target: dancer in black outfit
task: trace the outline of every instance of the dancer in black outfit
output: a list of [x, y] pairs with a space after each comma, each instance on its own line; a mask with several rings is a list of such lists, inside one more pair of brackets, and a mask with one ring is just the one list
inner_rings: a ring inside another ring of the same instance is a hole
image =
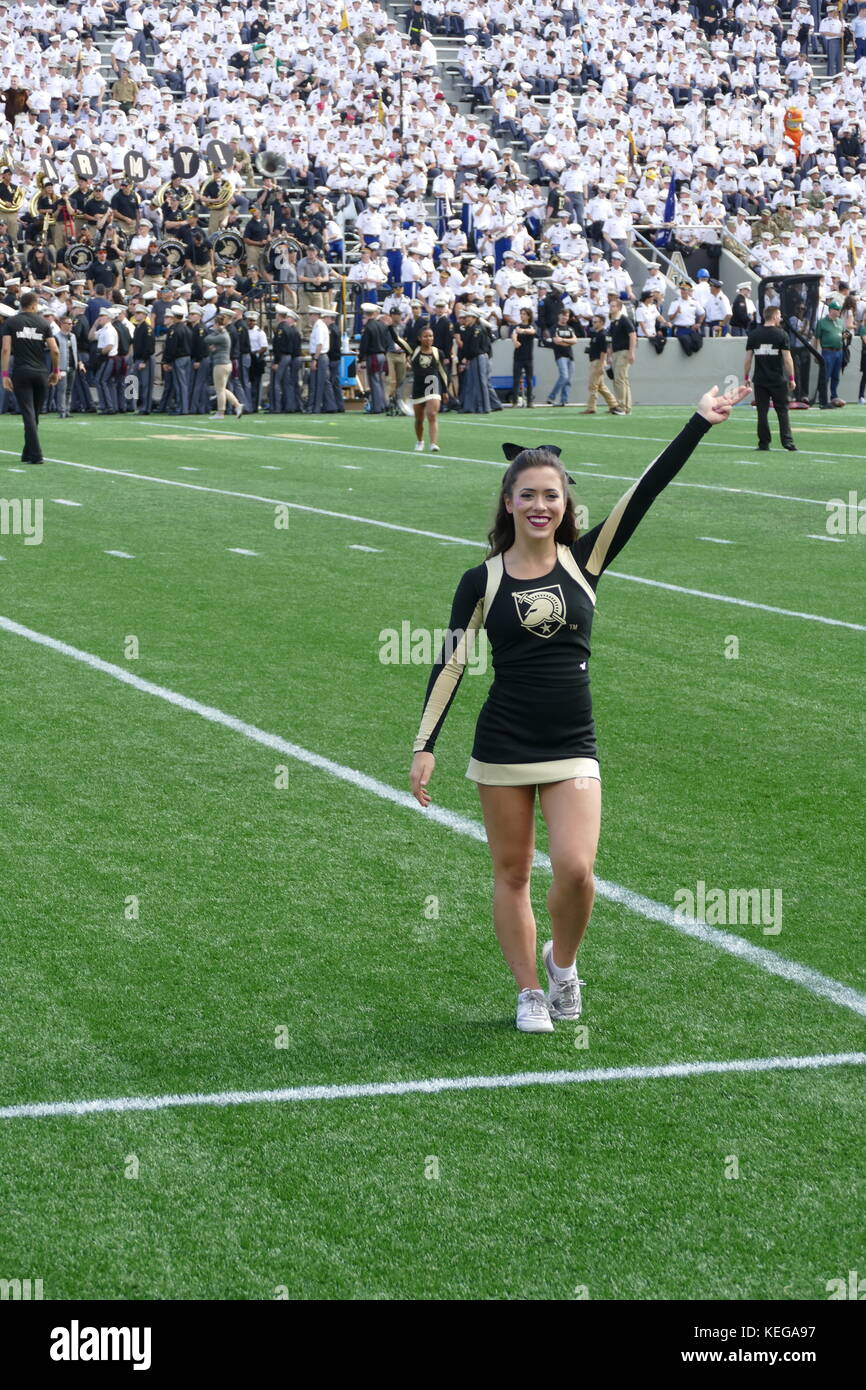
[[[410, 774], [412, 791], [423, 808], [431, 802], [428, 786], [435, 764], [433, 749], [482, 625], [491, 643], [495, 679], [480, 714], [467, 776], [478, 784], [494, 875], [494, 923], [499, 943], [518, 987], [517, 1028], [529, 1032], [551, 1032], [551, 1018], [576, 1019], [582, 1007], [575, 958], [591, 914], [594, 892], [593, 870], [600, 826], [601, 792], [589, 678], [590, 636], [598, 579], [623, 548], [656, 497], [678, 472], [711, 426], [723, 422], [751, 388], [743, 386], [723, 396], [715, 387], [703, 396], [687, 425], [618, 502], [605, 520], [578, 538], [567, 476], [553, 447], [502, 446], [511, 463], [504, 476], [487, 561], [463, 574], [455, 595], [447, 638], [430, 676]], [[553, 879], [548, 898], [553, 933], [542, 954], [550, 987], [546, 999], [538, 985], [535, 923], [530, 902], [529, 880], [534, 850], [534, 809], [536, 786], [548, 830]]]
[[[36, 311], [37, 294], [26, 291], [20, 298], [20, 312], [5, 320], [2, 330], [2, 351], [0, 357], [3, 390], [14, 390], [24, 425], [24, 445], [21, 462], [40, 465], [44, 462], [38, 432], [39, 417], [49, 388], [59, 382], [59, 350], [50, 323]], [[51, 356], [51, 372], [45, 365], [46, 348]], [[10, 357], [13, 364], [11, 377], [9, 371]]]
[[424, 447], [424, 421], [427, 420], [431, 452], [439, 452], [438, 435], [438, 414], [443, 396], [447, 397], [448, 383], [447, 370], [438, 350], [433, 343], [433, 330], [429, 326], [421, 331], [418, 347], [412, 352], [409, 361], [409, 368], [412, 374], [412, 401], [415, 420], [416, 452], [422, 452]]

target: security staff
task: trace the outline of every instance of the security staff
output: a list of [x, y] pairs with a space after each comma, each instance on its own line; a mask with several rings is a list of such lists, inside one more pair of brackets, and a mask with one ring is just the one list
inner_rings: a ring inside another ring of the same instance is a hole
[[790, 427], [788, 407], [788, 386], [793, 390], [795, 377], [788, 335], [780, 326], [781, 312], [777, 305], [765, 309], [763, 326], [752, 330], [747, 338], [744, 368], [744, 382], [748, 385], [754, 364], [754, 397], [757, 410], [758, 450], [767, 451], [770, 447], [771, 434], [768, 420], [770, 403], [776, 408], [781, 443], [787, 451], [796, 451]]
[[[14, 390], [24, 425], [24, 445], [21, 462], [40, 465], [44, 461], [38, 434], [38, 421], [49, 387], [56, 385], [59, 379], [59, 353], [52, 327], [44, 317], [36, 312], [37, 294], [28, 290], [21, 296], [19, 312], [6, 320], [3, 325], [2, 350], [0, 354], [0, 367], [4, 392]], [[51, 372], [47, 371], [45, 359], [46, 348], [51, 356]], [[12, 361], [12, 373], [8, 370]]]

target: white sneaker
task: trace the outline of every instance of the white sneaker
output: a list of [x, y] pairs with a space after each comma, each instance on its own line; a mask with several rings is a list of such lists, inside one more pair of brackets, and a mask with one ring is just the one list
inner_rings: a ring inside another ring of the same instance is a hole
[[544, 946], [542, 955], [549, 982], [549, 988], [546, 998], [550, 1014], [554, 1018], [574, 1021], [580, 1018], [582, 1005], [580, 985], [576, 968], [572, 977], [564, 982], [555, 979], [552, 969], [553, 942], [549, 941]]
[[234, 412], [235, 416], [239, 418], [243, 413], [243, 407], [240, 403], [234, 407]]
[[224, 413], [212, 412], [209, 417], [210, 419], [221, 420], [225, 418]]
[[436, 453], [440, 451], [438, 443], [431, 443], [430, 448], [430, 452]]
[[529, 1033], [544, 1033], [553, 1032], [553, 1026], [543, 992], [539, 989], [524, 989], [518, 995], [516, 1022], [517, 1030]]
[[414, 452], [424, 452], [424, 441], [417, 441], [414, 447]]

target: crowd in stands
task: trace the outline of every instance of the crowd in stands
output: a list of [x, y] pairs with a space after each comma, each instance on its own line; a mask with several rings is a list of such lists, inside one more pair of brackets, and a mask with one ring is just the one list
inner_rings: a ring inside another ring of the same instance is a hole
[[[614, 299], [626, 303], [638, 334], [660, 349], [667, 334], [693, 352], [697, 333], [745, 332], [754, 320], [754, 286], [761, 275], [810, 274], [821, 276], [820, 309], [838, 299], [847, 332], [858, 332], [866, 309], [866, 95], [866, 5], [789, 0], [788, 4], [587, 0], [418, 0], [394, 10], [369, 0], [272, 0], [268, 3], [90, 0], [29, 5], [0, 3], [0, 51], [4, 113], [0, 128], [0, 308], [12, 309], [23, 286], [35, 286], [87, 365], [101, 299], [121, 325], [140, 313], [160, 357], [174, 318], [208, 327], [218, 313], [233, 332], [231, 362], [242, 403], [254, 409], [266, 359], [276, 381], [275, 333], [291, 326], [305, 345], [316, 323], [327, 319], [332, 409], [340, 394], [333, 364], [374, 318], [404, 337], [421, 318], [447, 324], [455, 350], [455, 398], [474, 350], [535, 324], [538, 342], [552, 342], [563, 311], [575, 335], [589, 340]], [[660, 266], [634, 284], [627, 267], [630, 250], [650, 253], [660, 238], [666, 255], [700, 250], [709, 266], [686, 308]], [[456, 59], [472, 109], [462, 109], [437, 58], [435, 37], [457, 36]], [[732, 251], [750, 272], [729, 299], [715, 281], [722, 248]], [[204, 385], [172, 392], [175, 405], [207, 407]], [[496, 408], [495, 393], [472, 393], [468, 409]], [[177, 173], [177, 150], [198, 156], [194, 173]], [[281, 400], [302, 400], [294, 367]], [[75, 170], [81, 155], [92, 160], [92, 177]], [[130, 178], [129, 155], [144, 159]]]

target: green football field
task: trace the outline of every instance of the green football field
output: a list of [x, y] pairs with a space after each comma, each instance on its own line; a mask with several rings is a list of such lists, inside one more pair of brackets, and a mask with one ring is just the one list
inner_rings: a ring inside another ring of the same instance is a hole
[[[755, 453], [754, 411], [745, 406], [712, 431], [600, 584], [592, 672], [604, 787], [599, 899], [578, 966], [586, 983], [583, 1021], [537, 1037], [514, 1031], [514, 990], [490, 926], [490, 871], [475, 787], [463, 775], [490, 674], [466, 675], [439, 742], [430, 813], [408, 799], [408, 768], [428, 674], [425, 664], [382, 662], [384, 633], [445, 628], [458, 576], [481, 560], [503, 466], [500, 442], [558, 443], [594, 526], [688, 417], [686, 409], [638, 408], [628, 419], [549, 409], [442, 419], [440, 455], [414, 455], [410, 421], [366, 416], [44, 420], [45, 468], [20, 466], [20, 421], [0, 421], [0, 497], [44, 500], [41, 545], [14, 531], [15, 506], [0, 510], [0, 663], [3, 707], [2, 846], [3, 1039], [0, 1096], [1, 1278], [43, 1279], [45, 1299], [827, 1299], [828, 1282], [866, 1271], [863, 1134], [866, 1039], [864, 735], [866, 500], [866, 409], [793, 417], [800, 453]], [[532, 896], [546, 941], [544, 826]], [[688, 893], [712, 903], [705, 926], [674, 913]], [[828, 500], [865, 500], [830, 537]]]

